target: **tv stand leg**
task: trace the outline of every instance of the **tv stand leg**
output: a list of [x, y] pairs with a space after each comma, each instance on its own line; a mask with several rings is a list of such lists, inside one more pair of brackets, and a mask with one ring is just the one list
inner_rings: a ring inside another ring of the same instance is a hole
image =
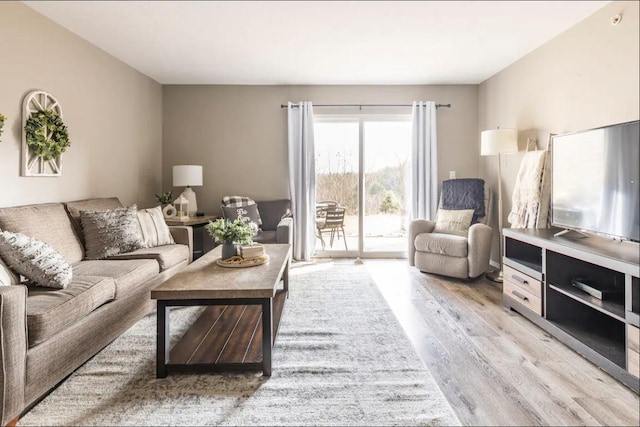
[[578, 234], [584, 238], [586, 238], [590, 237], [589, 235], [580, 231], [574, 230], [566, 229], [564, 230], [563, 230], [554, 234], [554, 237], [558, 237], [568, 233], [574, 232], [574, 233]]

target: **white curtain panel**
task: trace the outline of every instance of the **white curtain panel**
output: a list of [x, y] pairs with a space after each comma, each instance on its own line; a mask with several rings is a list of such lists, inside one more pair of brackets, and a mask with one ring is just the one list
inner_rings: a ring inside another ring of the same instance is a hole
[[290, 195], [294, 220], [293, 243], [293, 257], [298, 260], [309, 260], [314, 251], [315, 240], [315, 167], [314, 130], [312, 102], [300, 102], [296, 104], [288, 102], [288, 142]]
[[436, 105], [434, 101], [419, 102], [415, 101], [412, 107], [412, 164], [411, 209], [412, 219], [426, 219], [431, 220], [435, 219], [438, 202], [437, 190], [438, 186], [437, 155], [436, 116]]

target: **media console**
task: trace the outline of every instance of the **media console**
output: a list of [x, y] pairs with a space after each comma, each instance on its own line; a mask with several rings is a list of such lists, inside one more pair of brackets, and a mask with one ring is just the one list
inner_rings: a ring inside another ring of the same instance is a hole
[[503, 229], [504, 263], [503, 301], [504, 305], [518, 312], [636, 392], [640, 393], [640, 250], [637, 243], [622, 242], [597, 236], [586, 237], [575, 233], [553, 236], [559, 229]]

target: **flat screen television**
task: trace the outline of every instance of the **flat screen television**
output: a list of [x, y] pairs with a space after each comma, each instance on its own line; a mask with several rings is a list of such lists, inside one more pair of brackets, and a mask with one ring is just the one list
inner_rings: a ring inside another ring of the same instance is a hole
[[640, 188], [639, 184], [640, 144], [640, 120], [572, 133], [552, 136], [552, 155], [552, 225], [556, 227], [589, 232], [636, 242], [640, 241]]

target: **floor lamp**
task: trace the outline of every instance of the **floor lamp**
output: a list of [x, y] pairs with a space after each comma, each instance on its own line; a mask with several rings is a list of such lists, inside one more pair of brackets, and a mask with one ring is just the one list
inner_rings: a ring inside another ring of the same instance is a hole
[[514, 152], [518, 151], [517, 140], [517, 129], [497, 129], [495, 130], [486, 130], [481, 133], [481, 156], [498, 156], [498, 220], [499, 242], [499, 271], [488, 273], [486, 277], [495, 282], [502, 282], [503, 273], [502, 270], [503, 245], [502, 238], [503, 218], [502, 207], [502, 192], [501, 169], [501, 153]]

